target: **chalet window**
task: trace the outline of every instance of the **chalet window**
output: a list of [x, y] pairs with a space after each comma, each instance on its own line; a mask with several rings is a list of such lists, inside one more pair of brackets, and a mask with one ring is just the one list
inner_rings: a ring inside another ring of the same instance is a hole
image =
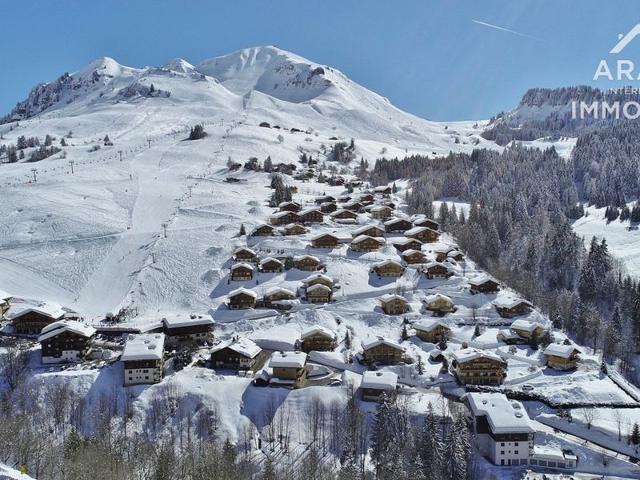
[[505, 455], [503, 454], [505, 453], [503, 449], [500, 453], [502, 454], [500, 455]]
[[501, 442], [501, 446], [504, 447], [505, 445], [505, 443], [503, 442]]
[[519, 454], [519, 451], [518, 450], [514, 450], [514, 454], [517, 455]]
[[132, 377], [129, 377], [129, 381], [132, 381], [133, 380]]
[[145, 377], [145, 380], [148, 380], [149, 378], [149, 377], [147, 374]]

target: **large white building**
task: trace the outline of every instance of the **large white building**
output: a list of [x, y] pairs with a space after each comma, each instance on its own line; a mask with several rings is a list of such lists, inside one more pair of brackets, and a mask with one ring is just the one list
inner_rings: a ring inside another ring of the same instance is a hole
[[467, 393], [466, 399], [472, 419], [473, 429], [478, 449], [481, 453], [497, 465], [527, 465], [534, 446], [534, 430], [525, 409], [520, 402], [508, 399], [503, 393]]
[[162, 380], [163, 372], [163, 357], [164, 351], [165, 335], [161, 333], [155, 334], [144, 334], [130, 335], [127, 339], [121, 358], [124, 370], [124, 385], [127, 386], [133, 385], [158, 383]]

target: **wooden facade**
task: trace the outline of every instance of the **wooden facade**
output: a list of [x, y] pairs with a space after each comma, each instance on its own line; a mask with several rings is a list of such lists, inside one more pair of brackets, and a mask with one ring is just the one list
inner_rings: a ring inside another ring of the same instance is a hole
[[228, 297], [227, 304], [229, 309], [248, 309], [255, 308], [256, 304], [257, 296], [253, 291], [243, 289], [239, 289], [230, 293]]
[[482, 280], [470, 281], [470, 290], [472, 294], [481, 293], [494, 293], [499, 291], [499, 283], [491, 279], [480, 279]]
[[408, 237], [417, 239], [424, 243], [434, 242], [438, 240], [440, 234], [435, 230], [431, 229], [427, 227], [416, 227], [413, 229], [409, 230], [404, 233]]
[[306, 299], [311, 303], [329, 303], [331, 300], [333, 292], [331, 288], [321, 284], [316, 284], [310, 286], [306, 288]]
[[355, 238], [362, 235], [371, 237], [380, 238], [384, 237], [385, 231], [384, 229], [376, 225], [368, 225], [357, 229], [351, 234]]
[[513, 302], [513, 303], [509, 305], [495, 304], [496, 310], [501, 317], [506, 318], [510, 318], [530, 313], [533, 307], [530, 303], [524, 300]]
[[379, 219], [388, 219], [393, 214], [393, 210], [391, 207], [384, 205], [381, 205], [374, 207], [370, 210], [370, 214], [372, 218]]
[[391, 341], [383, 339], [379, 339], [378, 341], [363, 345], [363, 350], [362, 357], [365, 362], [371, 364], [375, 363], [384, 364], [395, 364], [403, 362], [404, 360], [405, 349]]
[[356, 213], [353, 212], [348, 210], [342, 209], [336, 211], [331, 214], [331, 218], [337, 220], [355, 220], [358, 218]]
[[427, 218], [421, 218], [414, 220], [413, 225], [417, 227], [426, 227], [436, 231], [439, 230], [439, 223], [431, 219]]
[[298, 223], [294, 223], [283, 227], [282, 231], [283, 235], [289, 236], [290, 235], [299, 235], [304, 234], [308, 231], [307, 230], [303, 225]]
[[438, 322], [431, 325], [423, 325], [419, 323], [413, 326], [416, 332], [416, 336], [423, 341], [428, 342], [435, 344], [439, 343], [443, 339], [448, 339], [450, 335], [451, 331], [449, 327], [442, 323]]
[[79, 322], [69, 322], [61, 321], [49, 326], [50, 330], [40, 336], [39, 341], [41, 345], [41, 356], [43, 364], [74, 362], [82, 360], [87, 352], [92, 338], [96, 331], [93, 328], [83, 325], [78, 329], [65, 327], [66, 324], [75, 324]]
[[452, 364], [457, 378], [462, 384], [477, 385], [501, 385], [506, 375], [507, 364], [504, 360], [492, 355], [477, 354], [461, 359], [454, 358]]
[[313, 208], [315, 209], [310, 209], [304, 210], [299, 212], [299, 221], [304, 224], [319, 223], [323, 222], [324, 218], [322, 210]]
[[314, 351], [333, 351], [337, 346], [337, 337], [335, 333], [326, 331], [322, 329], [316, 329], [303, 333], [303, 334], [300, 340], [300, 350], [307, 353]]
[[292, 201], [288, 201], [286, 202], [282, 202], [278, 207], [280, 211], [282, 211], [299, 212], [302, 208], [301, 204], [297, 202]]
[[269, 257], [260, 262], [260, 271], [264, 273], [281, 273], [284, 269], [284, 263], [277, 259]]
[[63, 318], [64, 314], [62, 313], [56, 313], [54, 317], [45, 312], [36, 310], [29, 309], [11, 317], [12, 323], [16, 333], [23, 335], [36, 335], [40, 334], [43, 328]]
[[321, 203], [320, 209], [323, 214], [329, 214], [334, 212], [338, 209], [336, 203], [330, 202], [326, 202], [322, 204]]
[[417, 250], [410, 249], [402, 252], [401, 256], [404, 261], [408, 264], [421, 264], [426, 262], [426, 256], [424, 252]]
[[295, 223], [300, 221], [300, 217], [297, 212], [286, 211], [282, 211], [284, 212], [279, 212], [275, 214], [270, 217], [270, 223], [273, 225], [286, 225], [291, 223]]
[[258, 257], [256, 253], [251, 249], [243, 247], [238, 249], [234, 252], [233, 259], [238, 262], [258, 263]]
[[258, 226], [252, 231], [251, 236], [274, 236], [275, 234], [275, 229], [270, 225], [263, 224]]
[[260, 360], [261, 349], [251, 341], [246, 339], [242, 339], [238, 341], [230, 343], [228, 342], [223, 346], [213, 350], [211, 354], [211, 362], [214, 368], [219, 368], [243, 371], [244, 370], [250, 370], [255, 371]]
[[424, 273], [427, 278], [432, 279], [444, 278], [448, 278], [454, 274], [448, 269], [448, 267], [442, 264], [438, 263], [434, 263], [426, 266], [423, 270]]
[[350, 247], [353, 251], [358, 252], [371, 252], [379, 250], [382, 246], [383, 242], [377, 238], [364, 235], [362, 235], [352, 240]]
[[232, 281], [247, 281], [253, 279], [254, 270], [252, 266], [248, 264], [244, 263], [239, 263], [241, 264], [236, 264], [231, 267], [231, 271], [230, 275]]
[[422, 242], [418, 240], [413, 238], [409, 239], [405, 238], [405, 239], [396, 240], [393, 244], [396, 249], [400, 252], [403, 252], [407, 250], [414, 250], [421, 251], [422, 246]]
[[398, 295], [385, 295], [379, 299], [381, 307], [384, 313], [388, 315], [397, 315], [407, 313], [410, 309], [408, 301], [404, 298]]
[[304, 256], [294, 257], [294, 267], [300, 270], [305, 271], [316, 271], [321, 269], [322, 267], [321, 261], [316, 257], [309, 255], [302, 255]]
[[384, 223], [386, 232], [391, 233], [403, 233], [414, 227], [411, 222], [405, 219], [401, 218], [397, 218], [389, 220]]

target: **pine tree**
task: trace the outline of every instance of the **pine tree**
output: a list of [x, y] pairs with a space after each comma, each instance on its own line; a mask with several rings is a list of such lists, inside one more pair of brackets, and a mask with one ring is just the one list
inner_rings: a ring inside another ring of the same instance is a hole
[[633, 425], [632, 430], [630, 437], [630, 443], [634, 445], [636, 445], [640, 444], [640, 427], [636, 421]]
[[241, 224], [239, 232], [239, 236], [245, 236], [246, 234], [246, 230], [244, 224]]

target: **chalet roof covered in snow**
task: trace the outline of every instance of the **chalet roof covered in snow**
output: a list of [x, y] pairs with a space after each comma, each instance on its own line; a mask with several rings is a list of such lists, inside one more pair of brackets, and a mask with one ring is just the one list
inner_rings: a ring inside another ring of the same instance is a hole
[[244, 268], [246, 269], [253, 270], [254, 268], [253, 266], [249, 264], [244, 262], [233, 264], [230, 269], [232, 270], [232, 271], [240, 268]]
[[311, 240], [317, 240], [322, 238], [329, 237], [339, 240], [339, 238], [336, 234], [328, 232], [323, 232], [325, 233], [320, 233], [315, 235], [311, 237]]
[[306, 285], [313, 281], [320, 279], [324, 280], [328, 282], [334, 283], [334, 279], [328, 276], [321, 273], [315, 273], [317, 274], [313, 274], [306, 278], [302, 280], [302, 283]]
[[283, 265], [283, 262], [273, 257], [267, 257], [260, 261], [260, 266], [262, 266], [269, 262], [275, 262], [280, 264]]
[[269, 288], [265, 293], [265, 295], [269, 296], [278, 293], [282, 293], [295, 297], [295, 293], [292, 291], [283, 287], [276, 286]]
[[426, 296], [423, 301], [426, 304], [430, 304], [437, 301], [446, 301], [447, 303], [454, 304], [453, 300], [449, 297], [443, 294], [439, 293], [437, 293]]
[[493, 282], [497, 284], [498, 282], [492, 278], [485, 274], [481, 275], [480, 275], [473, 279], [469, 279], [469, 284], [473, 286], [479, 286], [484, 284], [488, 282]]
[[360, 236], [360, 235], [369, 230], [373, 228], [381, 232], [381, 233], [385, 231], [380, 227], [378, 225], [374, 225], [368, 224], [369, 225], [364, 225], [354, 230], [353, 233], [356, 237]]
[[389, 259], [378, 262], [376, 262], [373, 266], [373, 268], [378, 268], [383, 267], [389, 265], [401, 266], [403, 265], [399, 262], [395, 260]]
[[88, 338], [92, 337], [96, 333], [96, 329], [82, 322], [71, 320], [62, 320], [55, 322], [48, 325], [43, 328], [37, 341], [41, 342], [65, 332], [70, 332]]
[[254, 255], [252, 256], [256, 256], [257, 255], [255, 251], [247, 247], [240, 247], [234, 250], [234, 255], [245, 252]]
[[408, 302], [403, 296], [396, 294], [386, 294], [379, 297], [378, 298], [379, 301], [383, 303], [387, 303], [396, 300], [400, 301], [404, 303], [408, 303]]
[[316, 291], [324, 291], [329, 292], [333, 291], [327, 286], [319, 283], [309, 286], [306, 290], [308, 293]]
[[214, 325], [215, 323], [213, 319], [209, 317], [205, 316], [191, 316], [176, 314], [178, 315], [170, 315], [162, 318], [162, 322], [166, 328], [175, 328], [196, 326], [207, 325]]
[[405, 218], [400, 217], [396, 217], [385, 221], [384, 224], [386, 226], [390, 226], [400, 222], [405, 222], [409, 221]]
[[466, 395], [469, 405], [474, 416], [486, 416], [488, 422], [492, 432], [496, 434], [521, 433], [530, 433], [534, 431], [526, 411], [520, 402], [513, 400], [509, 400], [504, 394], [498, 393], [479, 393], [473, 392]]
[[298, 215], [302, 216], [306, 214], [316, 212], [321, 213], [321, 211], [319, 207], [308, 207], [304, 209], [303, 209], [298, 212]]
[[408, 236], [414, 235], [422, 233], [426, 231], [433, 231], [433, 230], [427, 227], [422, 227], [418, 226], [420, 227], [414, 227], [410, 229], [405, 232], [405, 235]]
[[303, 368], [306, 362], [307, 354], [303, 352], [274, 352], [271, 357], [269, 366], [272, 368]]
[[384, 243], [381, 239], [374, 237], [373, 237], [366, 235], [359, 235], [353, 239], [351, 243], [353, 244], [357, 244], [367, 240], [372, 240], [380, 244]]
[[249, 339], [245, 337], [234, 340], [229, 340], [222, 342], [218, 344], [212, 349], [212, 353], [219, 351], [225, 348], [229, 348], [230, 350], [234, 351], [243, 356], [251, 359], [256, 357], [262, 350], [256, 343]]
[[517, 319], [511, 324], [510, 328], [513, 330], [521, 330], [525, 331], [529, 333], [533, 333], [536, 329], [542, 327], [542, 325], [536, 322], [533, 322], [522, 319]]
[[245, 288], [244, 287], [240, 287], [229, 292], [228, 297], [233, 297], [240, 294], [243, 294], [251, 296], [255, 298], [257, 298], [257, 294], [253, 291]]
[[296, 256], [294, 257], [294, 261], [300, 261], [304, 259], [308, 259], [313, 260], [318, 263], [320, 262], [319, 258], [315, 256], [307, 254], [303, 254], [303, 255]]
[[28, 313], [33, 312], [41, 314], [54, 319], [59, 319], [63, 317], [66, 312], [60, 305], [48, 303], [44, 303], [36, 306], [25, 305], [23, 309], [15, 310], [12, 308], [7, 317], [9, 320], [13, 320], [19, 318]]
[[377, 346], [382, 345], [388, 346], [402, 351], [407, 350], [403, 346], [394, 341], [384, 337], [379, 336], [374, 339], [367, 341], [368, 342], [363, 341], [362, 344], [363, 349], [366, 350], [373, 348]]
[[527, 301], [520, 298], [505, 296], [507, 297], [498, 298], [493, 302], [496, 307], [509, 309], [523, 303], [531, 307], [531, 303]]
[[[398, 238], [393, 240], [393, 243], [396, 244], [400, 245], [404, 245], [411, 242], [415, 242], [422, 243], [418, 240], [413, 238], [403, 237], [402, 238]], [[405, 234], [407, 233], [406, 231]]]
[[544, 350], [543, 354], [549, 356], [554, 356], [568, 359], [572, 355], [574, 351], [581, 352], [573, 344], [567, 345], [560, 343], [552, 343]]
[[317, 325], [314, 325], [304, 330], [301, 334], [301, 340], [315, 335], [320, 335], [324, 336], [328, 338], [335, 338], [336, 334], [331, 330], [325, 327]]
[[423, 319], [413, 324], [413, 328], [417, 330], [428, 332], [432, 331], [439, 326], [449, 329], [450, 328], [446, 322], [440, 319], [426, 318], [428, 319]]
[[164, 349], [165, 335], [161, 333], [153, 334], [141, 334], [129, 335], [126, 342], [121, 358], [122, 361], [157, 360], [161, 360], [163, 355]]
[[389, 371], [365, 371], [362, 376], [360, 388], [365, 389], [370, 389], [386, 391], [392, 391], [396, 389], [398, 377], [396, 373]]
[[459, 363], [463, 363], [474, 360], [480, 358], [485, 358], [497, 361], [503, 362], [502, 358], [498, 355], [490, 351], [473, 348], [466, 348], [453, 352], [453, 358]]

